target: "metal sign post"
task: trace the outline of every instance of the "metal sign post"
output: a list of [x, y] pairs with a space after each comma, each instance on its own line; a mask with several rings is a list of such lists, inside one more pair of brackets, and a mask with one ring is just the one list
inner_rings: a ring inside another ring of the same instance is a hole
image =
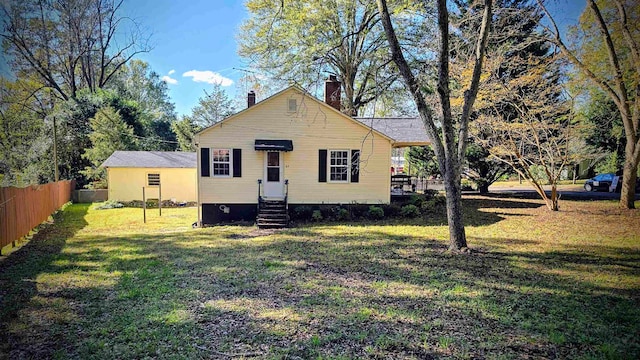
[[142, 191], [143, 205], [143, 222], [146, 223], [146, 204], [145, 189], [146, 188], [142, 187]]

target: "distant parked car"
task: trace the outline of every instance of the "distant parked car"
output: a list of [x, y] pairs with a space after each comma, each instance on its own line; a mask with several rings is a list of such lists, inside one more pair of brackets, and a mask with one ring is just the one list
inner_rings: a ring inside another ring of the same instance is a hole
[[[611, 173], [604, 173], [598, 175], [591, 179], [587, 180], [583, 188], [587, 191], [608, 191], [615, 176], [615, 174]], [[616, 191], [619, 192], [622, 181], [622, 176], [620, 176], [618, 181], [618, 185]], [[636, 182], [636, 192], [640, 190], [640, 178], [638, 178]]]
[[610, 173], [604, 173], [596, 176], [586, 181], [584, 185], [584, 189], [589, 192], [594, 191], [609, 191], [609, 188], [616, 174]]

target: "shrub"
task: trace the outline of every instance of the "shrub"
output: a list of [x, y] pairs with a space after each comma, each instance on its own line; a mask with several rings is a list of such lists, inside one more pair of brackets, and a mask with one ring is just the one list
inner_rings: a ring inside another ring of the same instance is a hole
[[409, 205], [406, 205], [401, 208], [400, 215], [403, 217], [411, 218], [419, 216], [420, 214], [419, 208], [415, 205], [411, 204], [407, 204]]
[[318, 222], [323, 220], [323, 216], [320, 210], [315, 210], [312, 212], [311, 219], [314, 221]]
[[384, 215], [384, 210], [380, 207], [371, 205], [373, 206], [370, 206], [368, 211], [366, 216], [370, 219], [375, 220], [383, 219], [385, 214]]
[[396, 217], [400, 215], [401, 207], [401, 205], [396, 203], [392, 203], [390, 204], [386, 204], [382, 206], [385, 216], [390, 217]]
[[[190, 207], [197, 206], [197, 202], [191, 202], [181, 201], [175, 202], [171, 200], [162, 200], [162, 207], [165, 208], [186, 207]], [[143, 208], [143, 202], [140, 200], [134, 200], [132, 201], [122, 202], [124, 207], [139, 208]], [[155, 200], [147, 200], [147, 208], [158, 208], [158, 203], [157, 199]]]
[[446, 207], [446, 197], [441, 195], [437, 195], [431, 200], [433, 201], [435, 206], [438, 207]]
[[300, 207], [296, 207], [293, 211], [292, 218], [295, 220], [309, 220], [312, 218], [313, 210], [311, 207], [307, 206], [298, 206]]
[[123, 208], [124, 206], [123, 204], [113, 200], [108, 200], [95, 206], [94, 209], [99, 210], [109, 209], [118, 208]]
[[364, 204], [351, 204], [347, 206], [349, 210], [352, 218], [354, 219], [366, 217], [368, 209], [368, 205]]
[[428, 189], [426, 190], [425, 190], [423, 195], [425, 200], [429, 200], [433, 198], [439, 194], [438, 190]]
[[345, 221], [350, 219], [351, 217], [350, 213], [347, 209], [343, 208], [337, 208], [335, 212], [335, 216], [336, 220], [341, 221]]
[[424, 202], [421, 207], [421, 212], [424, 214], [432, 213], [435, 209], [435, 205], [433, 201], [431, 200]]
[[444, 196], [438, 195], [429, 200], [424, 202], [420, 208], [423, 214], [431, 213], [433, 212], [440, 211], [445, 208], [446, 208], [446, 199]]
[[[319, 211], [322, 216], [322, 219], [329, 220], [330, 220], [332, 215], [333, 215], [333, 210], [331, 206], [324, 205], [320, 205], [317, 211]], [[313, 219], [313, 215], [311, 215], [311, 219], [315, 221], [315, 219]], [[316, 211], [317, 210], [312, 211], [315, 213]]]
[[425, 195], [419, 194], [413, 194], [410, 198], [408, 202], [408, 203], [413, 205], [417, 207], [418, 208], [420, 208], [422, 205], [427, 199]]

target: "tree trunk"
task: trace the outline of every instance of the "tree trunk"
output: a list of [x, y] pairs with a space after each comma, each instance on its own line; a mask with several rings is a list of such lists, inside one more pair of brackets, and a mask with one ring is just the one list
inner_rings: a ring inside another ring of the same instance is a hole
[[547, 201], [547, 204], [548, 208], [552, 211], [557, 211], [559, 210], [558, 201], [559, 201], [556, 184], [555, 183], [552, 185], [551, 196]]
[[620, 202], [619, 204], [621, 208], [631, 209], [635, 209], [635, 186], [637, 178], [637, 169], [638, 165], [636, 160], [634, 163], [633, 154], [629, 154], [629, 144], [627, 144], [627, 148], [623, 172], [621, 193]]
[[478, 181], [477, 183], [477, 187], [480, 194], [486, 194], [489, 192], [488, 187], [489, 189], [489, 185], [488, 182], [484, 181]]
[[[453, 121], [451, 109], [449, 87], [449, 21], [446, 0], [438, 0], [438, 26], [441, 37], [439, 50], [438, 83], [437, 87], [443, 114], [441, 122], [442, 126], [442, 139], [439, 135], [439, 131], [435, 124], [433, 111], [426, 101], [421, 87], [404, 56], [391, 22], [386, 0], [377, 0], [378, 8], [393, 60], [396, 65], [414, 99], [418, 112], [425, 125], [428, 135], [433, 141], [432, 145], [439, 164], [440, 170], [444, 177], [447, 206], [447, 214], [450, 233], [450, 249], [457, 250], [467, 247], [462, 211], [460, 184], [460, 162], [465, 152], [469, 117], [478, 91], [482, 65], [485, 55], [492, 11], [492, 0], [485, 0], [485, 6], [480, 33], [476, 46], [476, 54], [471, 85], [464, 93], [463, 113], [457, 121]], [[455, 124], [459, 124], [456, 140]]]
[[467, 247], [466, 237], [463, 219], [462, 205], [460, 185], [460, 176], [455, 173], [454, 169], [448, 167], [445, 172], [444, 177], [444, 182], [446, 194], [447, 210], [447, 217], [450, 235], [450, 240], [449, 249], [452, 250], [457, 251], [463, 248]]

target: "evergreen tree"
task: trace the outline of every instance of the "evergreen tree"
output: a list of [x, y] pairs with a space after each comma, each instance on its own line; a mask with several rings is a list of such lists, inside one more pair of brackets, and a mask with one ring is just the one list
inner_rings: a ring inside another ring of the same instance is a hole
[[593, 91], [590, 97], [590, 101], [585, 107], [581, 115], [585, 130], [585, 141], [595, 154], [600, 154], [600, 161], [596, 166], [596, 172], [610, 172], [615, 173], [621, 170], [624, 162], [626, 139], [624, 135], [624, 128], [620, 114], [614, 102], [608, 97], [600, 91]]
[[125, 123], [119, 113], [119, 112], [108, 106], [100, 109], [90, 121], [92, 132], [89, 136], [92, 146], [86, 150], [82, 157], [90, 161], [91, 165], [87, 167], [82, 172], [88, 179], [92, 180], [92, 187], [103, 187], [106, 183], [106, 174], [105, 169], [100, 166], [115, 150], [138, 150], [138, 143], [131, 126]]
[[440, 175], [436, 156], [432, 148], [428, 146], [412, 146], [405, 154], [405, 159], [410, 165], [413, 173], [421, 177], [427, 177]]
[[216, 123], [235, 112], [232, 100], [228, 96], [226, 92], [220, 84], [214, 84], [213, 89], [209, 92], [205, 91], [205, 95], [199, 99], [198, 105], [195, 106], [192, 110], [191, 121], [202, 128], [210, 126]]
[[[500, 0], [495, 2], [494, 18], [488, 48], [488, 59], [487, 64], [489, 76], [484, 79], [485, 85], [480, 89], [473, 119], [481, 115], [497, 114], [505, 121], [513, 121], [520, 116], [511, 98], [500, 98], [495, 96], [496, 92], [495, 84], [505, 83], [522, 75], [530, 69], [533, 59], [543, 60], [549, 53], [549, 47], [543, 42], [537, 40], [539, 33], [539, 20], [543, 16], [531, 0]], [[475, 126], [472, 119], [470, 126], [471, 134], [465, 158], [467, 169], [466, 174], [481, 193], [487, 192], [490, 185], [506, 174], [513, 173], [513, 169], [508, 165], [490, 156], [488, 149], [482, 147], [482, 143], [492, 134], [482, 132], [479, 127]], [[473, 0], [455, 0], [462, 12], [456, 16], [456, 22], [460, 24], [461, 34], [455, 37], [455, 52], [470, 52], [470, 44], [464, 41], [466, 34], [475, 32], [480, 23], [475, 14]], [[461, 71], [458, 81], [465, 84], [469, 75]], [[459, 93], [459, 104], [464, 94]]]
[[176, 136], [178, 144], [179, 151], [196, 151], [196, 147], [193, 143], [193, 136], [202, 129], [194, 123], [190, 117], [184, 116], [182, 120], [172, 123], [172, 129]]

